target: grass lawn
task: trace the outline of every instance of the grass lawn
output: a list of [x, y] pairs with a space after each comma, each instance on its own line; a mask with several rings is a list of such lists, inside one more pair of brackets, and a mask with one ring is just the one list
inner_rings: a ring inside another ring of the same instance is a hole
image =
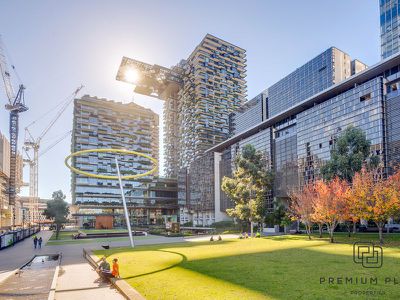
[[[60, 231], [59, 233], [58, 240], [64, 240], [68, 239], [72, 240], [72, 235], [78, 233], [77, 231]], [[49, 240], [57, 240], [56, 237], [56, 233], [54, 230], [53, 233]]]
[[[147, 299], [350, 299], [399, 299], [400, 289], [400, 235], [390, 235], [387, 245], [383, 245], [384, 259], [383, 268], [365, 268], [353, 262], [353, 242], [357, 240], [376, 240], [378, 234], [360, 234], [355, 238], [348, 239], [345, 234], [336, 234], [338, 243], [330, 244], [326, 235], [323, 239], [315, 238], [309, 242], [308, 237], [301, 235], [282, 236], [243, 240], [235, 239], [218, 242], [196, 242], [162, 245], [140, 246], [133, 249], [125, 248], [94, 251], [97, 256], [106, 255], [110, 262], [116, 256], [119, 260], [121, 277], [136, 289]], [[355, 278], [378, 278], [377, 284], [338, 284], [336, 278]], [[335, 278], [335, 284], [320, 283], [321, 278], [329, 277]], [[385, 283], [385, 278], [396, 278], [398, 285]], [[381, 293], [373, 297], [363, 294], [368, 291]]]
[[[110, 229], [106, 230], [100, 229], [89, 229], [85, 230], [85, 229], [78, 230], [87, 234], [92, 233], [114, 233], [127, 232], [127, 230], [125, 229]], [[60, 231], [59, 234], [58, 240], [66, 240], [71, 239], [72, 241], [72, 236], [73, 234], [77, 234], [79, 232], [76, 230], [72, 231]], [[56, 233], [54, 230], [53, 233], [50, 239], [51, 240], [57, 240], [56, 237]]]
[[82, 229], [79, 231], [86, 233], [86, 234], [93, 233], [114, 233], [127, 232], [127, 229]]

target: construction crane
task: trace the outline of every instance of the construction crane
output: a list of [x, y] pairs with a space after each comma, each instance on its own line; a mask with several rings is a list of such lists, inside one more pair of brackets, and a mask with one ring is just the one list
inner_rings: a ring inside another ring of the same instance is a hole
[[[38, 212], [38, 177], [39, 157], [63, 140], [71, 131], [69, 131], [54, 143], [45, 149], [43, 152], [39, 153], [39, 150], [42, 140], [49, 131], [67, 108], [77, 95], [83, 87], [83, 85], [81, 85], [65, 100], [60, 103], [61, 107], [54, 118], [50, 122], [37, 138], [34, 138], [32, 134], [29, 129], [29, 127], [36, 123], [38, 120], [31, 123], [25, 128], [25, 132], [24, 151], [27, 158], [28, 159], [24, 159], [24, 162], [29, 164], [30, 169], [29, 190], [29, 195], [30, 203], [29, 201], [30, 211], [30, 220], [34, 223], [34, 219]], [[31, 148], [33, 151], [33, 157], [29, 156], [29, 151]], [[46, 115], [54, 109], [52, 109], [44, 115]], [[60, 105], [56, 106], [57, 109]]]
[[[9, 72], [6, 58], [4, 45], [0, 35], [0, 70], [9, 104], [6, 104], [5, 108], [10, 111], [9, 129], [10, 137], [10, 173], [8, 190], [9, 198], [9, 204], [13, 209], [13, 215], [12, 226], [15, 226], [15, 203], [17, 188], [16, 175], [18, 147], [17, 149], [18, 141], [18, 136], [19, 114], [28, 110], [28, 108], [25, 104], [24, 93], [25, 88], [23, 84], [19, 84], [17, 95], [15, 94], [11, 78], [11, 73]], [[13, 65], [12, 69], [16, 69]]]

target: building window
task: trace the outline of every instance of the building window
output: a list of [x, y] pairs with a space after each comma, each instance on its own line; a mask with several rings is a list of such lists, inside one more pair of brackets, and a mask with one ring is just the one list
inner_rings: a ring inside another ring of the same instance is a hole
[[369, 93], [360, 97], [360, 102], [366, 101], [371, 99], [371, 93]]

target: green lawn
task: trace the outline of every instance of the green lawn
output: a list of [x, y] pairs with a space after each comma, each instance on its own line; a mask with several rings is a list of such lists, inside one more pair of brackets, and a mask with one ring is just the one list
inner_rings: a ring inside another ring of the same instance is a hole
[[[60, 231], [58, 239], [56, 239], [56, 233], [55, 230], [46, 245], [55, 245], [74, 244], [78, 244], [98, 242], [119, 241], [127, 240], [130, 238], [126, 237], [101, 238], [91, 239], [73, 239], [71, 235], [79, 233], [76, 231]], [[83, 230], [82, 228], [81, 232], [88, 233], [107, 233], [124, 232], [128, 231], [125, 229], [111, 229], [107, 230], [99, 229], [93, 229]], [[139, 236], [135, 236], [134, 239], [142, 239], [147, 237]]]
[[[81, 239], [75, 239], [55, 240], [49, 240], [46, 245], [50, 246], [55, 245], [61, 245], [76, 244], [97, 243], [103, 243], [107, 244], [108, 242], [123, 241], [128, 241], [130, 237], [115, 237], [111, 238], [101, 238]], [[135, 235], [134, 240], [138, 240], [156, 238], [153, 236], [136, 236]]]
[[[72, 240], [72, 235], [77, 233], [77, 231], [60, 231], [59, 233], [58, 240], [64, 240], [68, 239]], [[54, 230], [53, 233], [49, 240], [57, 240], [56, 237], [56, 233]]]
[[80, 231], [88, 234], [89, 233], [114, 233], [127, 232], [127, 229], [81, 229]]
[[[147, 299], [349, 299], [399, 299], [400, 279], [399, 271], [400, 263], [400, 235], [391, 235], [389, 246], [383, 246], [384, 256], [383, 268], [365, 268], [353, 262], [353, 247], [351, 243], [356, 240], [376, 240], [376, 234], [364, 234], [350, 240], [343, 234], [337, 234], [337, 240], [342, 243], [329, 244], [326, 236], [322, 239], [314, 238], [310, 242], [306, 236], [296, 235], [244, 240], [235, 239], [218, 242], [196, 242], [162, 245], [140, 246], [133, 249], [125, 248], [95, 251], [97, 256], [106, 255], [110, 262], [116, 256], [119, 260], [121, 277], [136, 289]], [[361, 284], [321, 284], [320, 279], [329, 277], [338, 278], [355, 277], [378, 277], [377, 285]], [[398, 285], [384, 283], [385, 278], [397, 277]], [[377, 296], [368, 298], [364, 293], [368, 291], [382, 293]]]

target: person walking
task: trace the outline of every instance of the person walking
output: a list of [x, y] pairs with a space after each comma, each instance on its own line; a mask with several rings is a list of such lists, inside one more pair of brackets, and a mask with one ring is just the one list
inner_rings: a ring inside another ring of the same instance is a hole
[[37, 247], [38, 239], [36, 235], [35, 234], [33, 241], [35, 250]]
[[43, 242], [42, 237], [39, 237], [38, 241], [38, 245], [41, 250], [41, 248], [42, 242], [42, 240]]
[[112, 271], [112, 275], [117, 278], [121, 277], [120, 276], [119, 274], [119, 270], [118, 259], [116, 258], [113, 259]]

